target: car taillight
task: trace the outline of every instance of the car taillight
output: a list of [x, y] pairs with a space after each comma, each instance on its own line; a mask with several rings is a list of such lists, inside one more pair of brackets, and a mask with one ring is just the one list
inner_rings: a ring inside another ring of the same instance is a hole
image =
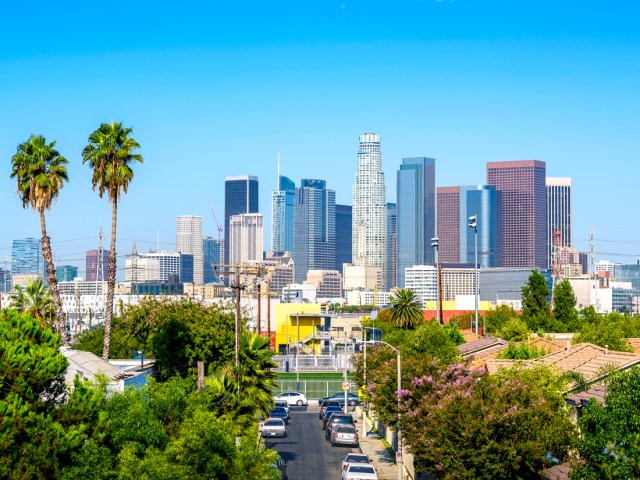
[[331, 423], [328, 423], [327, 426], [327, 427], [330, 431], [331, 427]]
[[356, 433], [354, 436], [354, 439], [358, 439], [358, 435]]
[[334, 433], [334, 438], [337, 438], [338, 437], [338, 433]]

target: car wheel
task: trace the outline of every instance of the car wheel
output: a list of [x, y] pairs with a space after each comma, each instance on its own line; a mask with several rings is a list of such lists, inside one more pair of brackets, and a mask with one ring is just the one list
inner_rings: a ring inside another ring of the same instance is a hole
[[302, 406], [304, 402], [301, 400], [299, 400], [296, 402], [297, 406]]
[[349, 406], [355, 406], [356, 404], [355, 400], [350, 400], [349, 402]]

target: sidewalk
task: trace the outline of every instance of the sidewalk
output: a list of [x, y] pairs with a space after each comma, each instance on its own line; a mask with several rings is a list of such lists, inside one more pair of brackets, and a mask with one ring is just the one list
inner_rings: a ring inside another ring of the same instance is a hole
[[366, 436], [362, 436], [363, 409], [357, 408], [358, 414], [354, 415], [359, 419], [356, 428], [360, 436], [359, 438], [360, 448], [364, 454], [368, 455], [372, 463], [375, 467], [377, 471], [379, 480], [393, 480], [398, 478], [398, 468], [395, 459], [387, 449], [382, 441], [382, 437], [378, 433], [371, 430], [371, 422], [367, 419], [366, 428], [367, 426]]

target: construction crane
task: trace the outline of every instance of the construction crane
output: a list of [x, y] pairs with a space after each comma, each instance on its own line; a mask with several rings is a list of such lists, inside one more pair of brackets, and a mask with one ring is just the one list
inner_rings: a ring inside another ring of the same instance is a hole
[[[222, 237], [224, 229], [219, 223], [215, 214], [215, 212], [211, 203], [209, 203], [209, 207], [211, 211], [213, 218], [217, 228], [218, 234], [218, 239], [219, 257], [218, 264], [224, 264]], [[223, 279], [222, 275], [219, 275], [220, 279]]]

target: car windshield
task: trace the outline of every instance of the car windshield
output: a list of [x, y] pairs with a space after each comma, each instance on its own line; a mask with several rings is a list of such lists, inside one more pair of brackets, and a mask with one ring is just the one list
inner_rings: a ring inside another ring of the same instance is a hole
[[331, 420], [335, 423], [353, 423], [353, 417], [350, 415], [335, 415], [335, 413]]
[[282, 407], [278, 406], [280, 407], [276, 407], [271, 411], [278, 412], [285, 412], [285, 411], [284, 407]]
[[375, 473], [375, 471], [373, 467], [363, 466], [353, 465], [351, 466], [350, 466], [348, 471], [350, 472], [361, 473], [371, 473], [371, 474]]
[[264, 423], [264, 426], [282, 426], [285, 424], [280, 420], [269, 420]]
[[353, 462], [364, 463], [369, 463], [369, 460], [367, 456], [363, 455], [354, 455], [350, 454], [345, 458], [345, 462], [349, 463]]

